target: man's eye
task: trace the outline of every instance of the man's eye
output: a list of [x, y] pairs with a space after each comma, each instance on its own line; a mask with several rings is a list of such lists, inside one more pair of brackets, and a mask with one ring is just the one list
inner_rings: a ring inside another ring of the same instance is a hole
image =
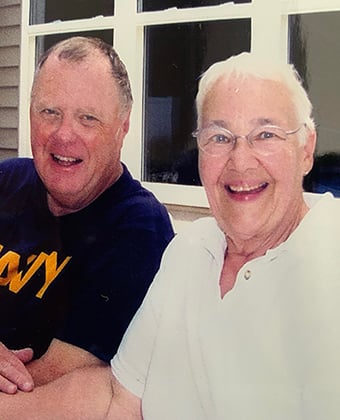
[[52, 109], [46, 108], [42, 110], [41, 113], [47, 115], [58, 115], [61, 114], [57, 111]]
[[80, 120], [85, 124], [91, 124], [97, 121], [98, 121], [98, 119], [92, 115], [86, 114], [80, 116]]
[[90, 120], [88, 121], [96, 120], [94, 119], [96, 118], [91, 115], [85, 115], [82, 117], [86, 120]]

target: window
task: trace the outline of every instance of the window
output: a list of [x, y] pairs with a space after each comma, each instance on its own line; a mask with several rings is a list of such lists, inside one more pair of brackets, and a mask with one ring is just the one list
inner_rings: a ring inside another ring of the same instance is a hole
[[[195, 127], [194, 100], [200, 75], [212, 63], [243, 51], [251, 50], [259, 54], [267, 54], [293, 62], [301, 73], [315, 107], [315, 116], [320, 136], [318, 154], [334, 155], [339, 152], [337, 112], [340, 103], [334, 86], [338, 86], [339, 60], [337, 28], [340, 22], [340, 0], [255, 0], [98, 0], [63, 0], [56, 2], [49, 0], [32, 0], [22, 3], [22, 41], [19, 138], [19, 155], [30, 155], [28, 109], [29, 94], [36, 56], [57, 40], [67, 36], [78, 34], [99, 36], [114, 45], [128, 68], [134, 95], [134, 103], [129, 134], [125, 140], [122, 158], [135, 177], [139, 179], [165, 203], [205, 207], [207, 203], [197, 172], [197, 152], [195, 143], [190, 134]], [[312, 179], [306, 187], [314, 189], [315, 183]]]
[[48, 49], [53, 45], [58, 42], [71, 36], [81, 35], [84, 36], [91, 36], [98, 37], [102, 39], [109, 44], [113, 44], [113, 32], [110, 30], [102, 31], [98, 30], [98, 31], [81, 32], [56, 34], [51, 35], [37, 36], [36, 39], [36, 53], [35, 57], [36, 61], [42, 53]]
[[317, 124], [318, 142], [315, 161], [313, 169], [305, 181], [305, 189], [321, 192], [332, 190], [336, 195], [340, 195], [340, 123], [339, 119], [340, 99], [339, 93], [340, 79], [340, 46], [336, 34], [340, 27], [340, 11], [338, 12], [331, 12], [307, 14], [297, 14], [291, 15], [289, 20], [290, 46], [290, 61], [294, 63], [304, 81], [304, 83], [314, 107], [314, 118]]
[[106, 16], [114, 15], [114, 0], [97, 0], [93, 1], [85, 0], [31, 0], [30, 5], [30, 24], [39, 24], [51, 22], [59, 20], [72, 20], [90, 18], [101, 15]]
[[237, 19], [231, 20], [201, 22], [151, 26], [145, 28], [144, 124], [143, 147], [144, 162], [142, 176], [143, 181], [170, 183], [186, 185], [201, 185], [197, 169], [197, 152], [196, 143], [191, 136], [192, 131], [196, 128], [195, 107], [195, 98], [199, 76], [213, 63], [244, 51], [250, 51], [250, 19]]

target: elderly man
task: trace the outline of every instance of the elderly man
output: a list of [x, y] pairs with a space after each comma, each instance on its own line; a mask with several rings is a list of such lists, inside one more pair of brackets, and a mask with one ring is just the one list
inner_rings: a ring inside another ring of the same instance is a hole
[[167, 210], [133, 178], [120, 159], [121, 150], [129, 125], [132, 98], [129, 80], [125, 67], [112, 47], [98, 39], [74, 37], [55, 45], [40, 60], [33, 83], [30, 112], [33, 159], [14, 159], [0, 163], [0, 342], [0, 388], [2, 392], [30, 391], [34, 386], [46, 384], [72, 370], [83, 366], [107, 364], [113, 356], [130, 321], [141, 302], [159, 266], [161, 256], [173, 233]]
[[[198, 127], [194, 134], [198, 141], [200, 174], [214, 217], [197, 221], [173, 240], [164, 255], [161, 267], [140, 309], [132, 322], [112, 363], [113, 376], [104, 368], [82, 370], [57, 381], [64, 393], [55, 418], [120, 419], [167, 419], [204, 420], [245, 419], [334, 420], [340, 417], [339, 381], [340, 367], [339, 345], [340, 341], [339, 321], [340, 276], [338, 271], [340, 226], [339, 216], [340, 202], [329, 193], [322, 195], [303, 193], [302, 180], [312, 167], [316, 136], [311, 114], [311, 104], [293, 68], [281, 63], [277, 65], [245, 53], [212, 66], [201, 79], [197, 99]], [[45, 418], [46, 414], [55, 404], [49, 402], [37, 409], [35, 418]], [[95, 395], [90, 404], [81, 405]], [[29, 397], [22, 404], [29, 406]]]

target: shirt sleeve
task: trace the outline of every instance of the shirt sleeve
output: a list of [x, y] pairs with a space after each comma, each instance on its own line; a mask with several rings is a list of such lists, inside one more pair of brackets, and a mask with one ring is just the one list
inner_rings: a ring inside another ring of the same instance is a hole
[[164, 253], [161, 266], [143, 301], [143, 302], [130, 324], [125, 334], [117, 352], [111, 361], [112, 372], [122, 385], [132, 393], [141, 398], [144, 392], [144, 388], [148, 370], [152, 358], [153, 352], [161, 322], [164, 305], [166, 304], [169, 287], [173, 287], [173, 276], [171, 270], [168, 269], [170, 259], [170, 266], [176, 241], [175, 238]]
[[157, 315], [154, 308], [153, 301], [157, 302], [161, 305], [161, 297], [154, 283], [151, 287], [142, 305], [137, 312], [125, 334], [117, 353], [111, 361], [111, 366], [113, 374], [123, 386], [139, 398], [143, 396], [147, 371], [151, 358], [153, 346], [156, 338], [158, 325]]
[[181, 243], [180, 239], [177, 235], [173, 240], [164, 253], [162, 260], [161, 266], [142, 304], [134, 317], [127, 330], [116, 354], [111, 361], [111, 366], [113, 374], [124, 387], [141, 399], [142, 395], [143, 397], [146, 380], [161, 330], [167, 307], [173, 308], [173, 302], [169, 296], [179, 294], [175, 292], [182, 289], [182, 280], [177, 270], [181, 271], [181, 267], [176, 266], [176, 262], [179, 254], [185, 255], [185, 243]]

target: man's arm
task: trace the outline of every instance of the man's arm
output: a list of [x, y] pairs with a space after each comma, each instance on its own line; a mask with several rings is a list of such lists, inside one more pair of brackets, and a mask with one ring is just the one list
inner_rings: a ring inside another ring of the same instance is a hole
[[31, 361], [33, 354], [32, 349], [25, 349], [14, 351], [9, 349], [0, 342], [0, 391], [9, 394], [13, 394], [19, 390], [24, 391], [31, 391], [36, 386], [40, 386], [52, 381], [77, 368], [88, 366], [106, 365], [92, 354], [82, 349], [67, 343], [54, 339], [45, 354], [39, 359]]
[[141, 407], [141, 400], [127, 390], [113, 377], [110, 367], [90, 367], [77, 369], [43, 386], [36, 388], [32, 393], [24, 393], [20, 392], [12, 396], [4, 394], [0, 394], [0, 416], [2, 420], [30, 419], [39, 420], [74, 420], [142, 420]]
[[39, 386], [44, 385], [70, 372], [75, 369], [90, 366], [102, 366], [107, 365], [91, 353], [76, 346], [61, 341], [57, 339], [53, 339], [46, 353], [39, 359], [34, 360], [27, 365], [27, 368], [33, 378], [35, 386]]
[[143, 420], [141, 399], [136, 396], [130, 392], [120, 384], [118, 380], [112, 375], [111, 371], [111, 382], [112, 396], [111, 400], [107, 414], [107, 420]]

